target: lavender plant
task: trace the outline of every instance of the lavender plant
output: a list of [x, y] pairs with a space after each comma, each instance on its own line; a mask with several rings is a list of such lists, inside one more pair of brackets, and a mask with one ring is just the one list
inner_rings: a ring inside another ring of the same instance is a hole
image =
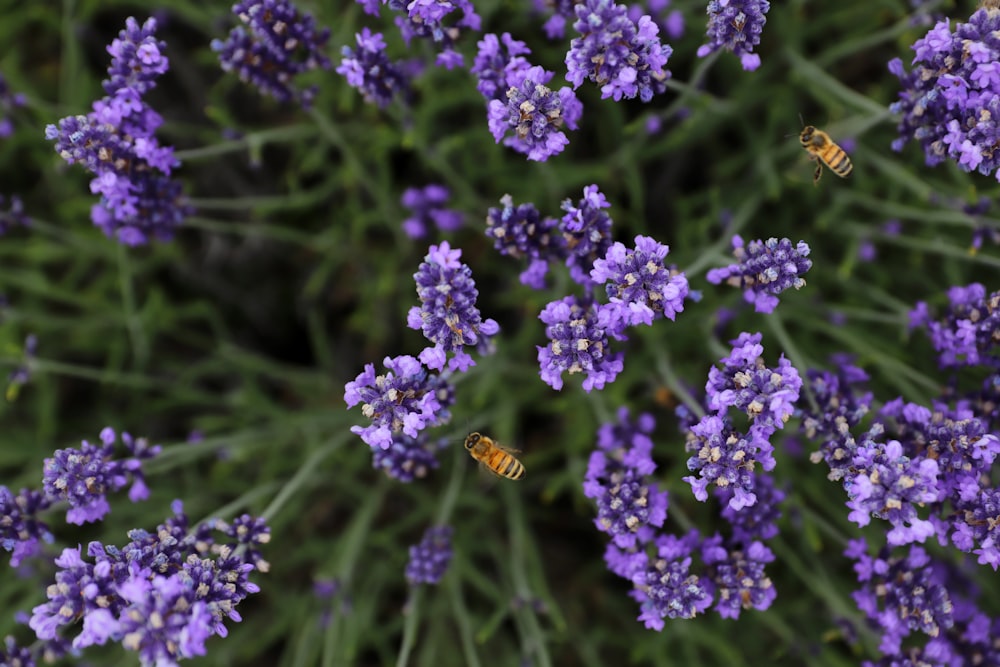
[[[490, 4], [437, 0], [301, 4], [270, 0], [222, 6], [167, 0], [139, 14], [119, 2], [65, 4], [43, 16], [28, 3], [4, 8], [0, 60], [0, 355], [8, 381], [0, 410], [0, 542], [8, 564], [0, 575], [0, 665], [171, 664], [622, 665], [996, 665], [1000, 400], [997, 347], [997, 190], [994, 0], [973, 11], [935, 2], [771, 4], [736, 0]], [[852, 152], [853, 177], [814, 185], [796, 134], [802, 116]], [[525, 467], [516, 478], [480, 477], [462, 443], [471, 431], [491, 439]]]

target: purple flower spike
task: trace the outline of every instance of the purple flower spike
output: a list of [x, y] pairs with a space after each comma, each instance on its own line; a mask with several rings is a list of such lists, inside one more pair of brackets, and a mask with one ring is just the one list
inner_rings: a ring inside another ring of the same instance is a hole
[[594, 283], [590, 276], [597, 259], [605, 258], [612, 245], [611, 235], [612, 219], [605, 210], [611, 206], [604, 195], [595, 183], [584, 188], [583, 197], [575, 205], [570, 198], [563, 201], [561, 207], [566, 212], [560, 221], [568, 254], [567, 265], [573, 280], [589, 289], [593, 287]]
[[384, 471], [389, 477], [405, 483], [425, 477], [431, 469], [435, 469], [440, 465], [434, 453], [445, 446], [447, 442], [443, 440], [436, 443], [430, 442], [423, 432], [416, 439], [405, 434], [399, 433], [392, 435], [392, 444], [388, 449], [372, 448], [373, 467]]
[[366, 27], [356, 34], [357, 51], [346, 45], [342, 47], [342, 61], [335, 71], [347, 79], [348, 83], [359, 91], [367, 102], [375, 104], [380, 108], [386, 108], [397, 96], [407, 104], [413, 96], [411, 85], [411, 69], [407, 64], [390, 62], [386, 53], [386, 45], [381, 33], [373, 33]]
[[476, 305], [478, 295], [470, 268], [457, 260], [461, 255], [461, 249], [452, 250], [448, 242], [444, 241], [438, 246], [430, 246], [428, 254], [414, 276], [421, 305], [410, 308], [407, 321], [410, 328], [422, 330], [426, 338], [434, 344], [434, 348], [426, 348], [419, 356], [420, 360], [432, 370], [443, 370], [447, 353], [453, 355], [447, 362], [449, 369], [464, 371], [476, 364], [464, 349], [465, 345], [478, 345], [498, 333], [499, 325], [492, 319], [483, 320]]
[[70, 116], [60, 120], [58, 126], [48, 125], [45, 130], [46, 140], [55, 141], [57, 153], [70, 164], [79, 163], [94, 175], [89, 188], [101, 198], [91, 211], [92, 221], [107, 235], [126, 245], [141, 245], [153, 240], [170, 240], [175, 230], [192, 211], [181, 195], [181, 184], [170, 178], [171, 170], [178, 165], [171, 148], [160, 146], [154, 135], [163, 119], [142, 101], [141, 97], [155, 86], [155, 79], [168, 70], [168, 62], [163, 53], [167, 45], [155, 38], [156, 21], [150, 17], [141, 27], [134, 18], [128, 18], [125, 28], [107, 49], [113, 58], [103, 87], [109, 95], [93, 103], [93, 111], [87, 115]]
[[446, 572], [452, 557], [451, 538], [454, 530], [449, 526], [436, 526], [428, 529], [419, 543], [409, 548], [409, 561], [406, 566], [405, 575], [410, 585], [429, 584], [437, 584]]
[[[506, 98], [490, 100], [488, 107], [488, 126], [496, 142], [503, 140], [505, 144], [533, 161], [544, 161], [552, 156], [562, 152], [569, 142], [561, 127], [576, 129], [583, 110], [582, 104], [570, 88], [564, 86], [555, 92], [546, 85], [555, 74], [537, 66], [508, 72]], [[513, 135], [507, 136], [511, 130]]]
[[30, 226], [30, 219], [24, 212], [24, 208], [21, 199], [17, 195], [13, 195], [6, 197], [0, 193], [0, 236], [5, 235], [8, 231], [14, 227], [25, 227]]
[[698, 57], [704, 57], [721, 49], [729, 50], [739, 57], [744, 71], [755, 71], [760, 65], [760, 56], [753, 52], [760, 41], [760, 37], [770, 6], [769, 0], [710, 0], [707, 9], [709, 19], [707, 31], [708, 43], [701, 46], [697, 52]]
[[16, 496], [5, 486], [0, 485], [0, 547], [11, 553], [11, 567], [17, 567], [26, 559], [41, 553], [41, 542], [51, 543], [54, 539], [47, 525], [38, 519], [37, 514], [49, 508], [51, 501], [44, 493], [23, 488]]
[[561, 40], [565, 35], [565, 26], [575, 18], [575, 0], [533, 0], [534, 8], [541, 12], [553, 12], [543, 25], [543, 30], [549, 40]]
[[529, 259], [529, 266], [520, 276], [520, 282], [535, 289], [544, 289], [546, 275], [551, 260], [563, 261], [566, 257], [565, 239], [558, 231], [559, 221], [550, 217], [542, 218], [534, 205], [529, 203], [514, 206], [512, 197], [508, 194], [501, 197], [502, 208], [490, 208], [487, 215], [487, 224], [486, 235], [494, 240], [494, 246], [501, 254], [517, 258], [523, 257]]
[[895, 151], [911, 140], [919, 141], [924, 151], [926, 164], [933, 167], [950, 157], [963, 171], [994, 175], [1000, 180], [1000, 158], [996, 138], [1000, 129], [997, 112], [1000, 99], [1000, 48], [994, 36], [1000, 28], [1000, 8], [983, 8], [976, 11], [966, 23], [956, 23], [953, 32], [948, 19], [940, 21], [912, 46], [915, 53], [911, 71], [906, 72], [901, 59], [895, 58], [887, 64], [890, 72], [900, 79], [902, 91], [889, 109], [902, 116], [898, 129], [899, 137], [891, 144]]
[[687, 435], [686, 451], [695, 453], [687, 462], [688, 470], [698, 473], [699, 477], [689, 476], [682, 478], [691, 485], [696, 499], [703, 502], [708, 499], [708, 489], [710, 485], [732, 492], [728, 502], [728, 508], [736, 512], [757, 503], [755, 469], [759, 464], [765, 472], [774, 469], [773, 449], [766, 437], [753, 428], [745, 436], [734, 429], [728, 417], [715, 415], [706, 415], [699, 423], [693, 426]]
[[[436, 59], [436, 64], [449, 69], [462, 66], [464, 57], [454, 49], [462, 29], [480, 31], [481, 20], [470, 0], [387, 0], [389, 8], [407, 16], [396, 15], [395, 22], [408, 46], [414, 36], [431, 40], [442, 49]], [[445, 25], [446, 19], [450, 21], [449, 15], [460, 10], [463, 15], [451, 25]]]
[[240, 80], [255, 87], [263, 94], [271, 96], [281, 102], [296, 102], [308, 108], [315, 97], [316, 86], [299, 91], [293, 84], [293, 79], [300, 74], [317, 69], [330, 69], [332, 64], [323, 51], [330, 35], [329, 29], [318, 30], [311, 15], [301, 12], [288, 0], [240, 0], [231, 9], [243, 25], [233, 29], [225, 41], [213, 40], [211, 48], [218, 53], [222, 70], [236, 72]]
[[674, 321], [676, 313], [683, 311], [683, 302], [689, 291], [686, 276], [674, 268], [667, 268], [663, 261], [669, 251], [668, 246], [659, 243], [650, 237], [635, 236], [635, 250], [630, 250], [618, 241], [611, 247], [604, 258], [595, 260], [590, 276], [595, 283], [601, 284], [605, 283], [610, 303], [618, 309], [618, 317], [629, 326], [641, 324], [652, 325], [653, 318], [664, 317]]
[[996, 344], [1000, 336], [1000, 291], [988, 294], [983, 284], [973, 283], [967, 286], [954, 286], [948, 290], [949, 312], [939, 321], [931, 320], [926, 303], [920, 301], [910, 315], [911, 328], [925, 327], [935, 349], [939, 354], [938, 360], [941, 367], [948, 368], [967, 366], [987, 365], [993, 368], [1000, 368], [1000, 347]]
[[513, 39], [509, 33], [504, 33], [498, 38], [496, 34], [490, 33], [477, 43], [479, 50], [470, 72], [478, 77], [477, 90], [489, 101], [494, 100], [505, 101], [508, 88], [507, 80], [511, 73], [531, 68], [530, 64], [524, 56], [532, 52], [522, 41]]
[[79, 525], [100, 520], [111, 510], [105, 494], [118, 491], [126, 486], [130, 477], [133, 483], [128, 497], [134, 502], [146, 499], [149, 493], [141, 469], [141, 461], [155, 456], [161, 451], [159, 446], [150, 447], [145, 439], [134, 440], [128, 433], [121, 433], [121, 441], [133, 456], [126, 459], [112, 460], [118, 435], [110, 428], [105, 428], [100, 435], [101, 445], [93, 445], [84, 440], [79, 449], [58, 449], [51, 458], [46, 458], [44, 465], [43, 488], [49, 502], [67, 501], [70, 507], [66, 516], [67, 522]]
[[363, 440], [373, 448], [389, 449], [393, 441], [393, 434], [401, 432], [415, 438], [422, 429], [446, 422], [450, 417], [448, 409], [455, 399], [450, 385], [436, 374], [430, 374], [415, 357], [407, 355], [401, 355], [395, 358], [387, 357], [382, 362], [389, 372], [376, 376], [373, 364], [366, 364], [365, 369], [355, 380], [346, 384], [344, 399], [349, 408], [362, 402], [362, 414], [372, 422], [368, 427], [352, 426], [351, 431], [360, 435]]
[[616, 4], [613, 0], [584, 0], [575, 6], [576, 21], [572, 27], [582, 36], [573, 39], [565, 60], [567, 67], [566, 77], [576, 90], [587, 78], [601, 86], [602, 98], [612, 98], [616, 101], [638, 97], [644, 102], [649, 102], [655, 94], [664, 93], [670, 72], [664, 68], [673, 49], [660, 43], [659, 28], [650, 16], [644, 15], [635, 23], [628, 16], [628, 6]]
[[710, 368], [706, 391], [709, 409], [722, 413], [731, 407], [747, 413], [762, 436], [767, 438], [777, 429], [782, 427], [791, 415], [798, 400], [802, 381], [795, 367], [782, 354], [777, 369], [768, 368], [761, 357], [763, 353], [762, 334], [742, 332], [737, 339], [730, 341], [734, 347], [729, 357], [721, 360], [722, 370], [715, 367]]
[[665, 627], [664, 619], [689, 619], [706, 610], [712, 604], [712, 595], [697, 575], [691, 573], [692, 554], [698, 547], [701, 540], [696, 530], [681, 538], [666, 534], [656, 540], [658, 557], [650, 562], [647, 568], [634, 575], [632, 581], [636, 588], [634, 595], [640, 603], [641, 613], [638, 618], [648, 628], [660, 631]]
[[718, 596], [715, 609], [722, 618], [738, 619], [742, 610], [756, 609], [761, 611], [768, 609], [776, 598], [777, 593], [770, 579], [764, 571], [765, 564], [774, 561], [775, 557], [771, 550], [760, 542], [752, 542], [743, 550], [725, 550], [721, 536], [717, 536], [705, 540], [701, 548], [702, 556]]
[[596, 501], [599, 513], [594, 522], [598, 529], [610, 535], [618, 548], [631, 550], [651, 540], [654, 533], [653, 528], [661, 527], [666, 519], [668, 506], [668, 494], [646, 479], [657, 468], [651, 457], [653, 443], [649, 436], [655, 427], [652, 415], [642, 414], [634, 423], [629, 417], [627, 407], [618, 410], [618, 423], [603, 423], [598, 433], [597, 449], [591, 454], [584, 482], [584, 495]]
[[[216, 632], [216, 622], [204, 600], [199, 600], [197, 592], [183, 574], [148, 578], [138, 571], [135, 576], [118, 585], [117, 592], [127, 606], [121, 612], [120, 621], [113, 621], [108, 624], [109, 635], [121, 636], [124, 648], [137, 652], [143, 664], [176, 664], [177, 660], [206, 654], [205, 641]], [[88, 616], [95, 617], [96, 611]]]
[[0, 75], [0, 138], [4, 138], [10, 136], [13, 131], [13, 124], [11, 120], [7, 115], [11, 113], [14, 109], [25, 106], [26, 101], [24, 95], [20, 93], [16, 94], [11, 91], [4, 76]]
[[620, 332], [622, 323], [616, 318], [616, 310], [606, 305], [580, 301], [577, 297], [569, 296], [548, 304], [538, 317], [546, 324], [546, 335], [550, 340], [546, 347], [537, 347], [541, 378], [554, 389], [561, 390], [563, 383], [562, 375], [565, 371], [571, 374], [585, 372], [587, 376], [583, 383], [584, 390], [588, 392], [595, 388], [600, 390], [609, 382], [613, 382], [623, 367], [622, 354], [611, 354], [609, 338], [624, 339]]
[[772, 313], [778, 303], [777, 295], [789, 288], [799, 289], [806, 284], [803, 275], [812, 267], [812, 261], [806, 258], [810, 252], [809, 246], [802, 240], [793, 247], [789, 239], [770, 238], [766, 241], [756, 240], [745, 246], [742, 238], [737, 235], [732, 239], [736, 263], [723, 268], [711, 269], [705, 277], [712, 284], [726, 283], [744, 289], [744, 300], [754, 305], [756, 312]]
[[419, 239], [426, 236], [431, 225], [442, 231], [454, 231], [462, 227], [463, 221], [463, 216], [461, 212], [444, 208], [450, 197], [450, 191], [443, 185], [432, 184], [422, 188], [408, 188], [404, 191], [401, 201], [402, 205], [410, 209], [413, 214], [402, 223], [403, 229], [410, 238]]

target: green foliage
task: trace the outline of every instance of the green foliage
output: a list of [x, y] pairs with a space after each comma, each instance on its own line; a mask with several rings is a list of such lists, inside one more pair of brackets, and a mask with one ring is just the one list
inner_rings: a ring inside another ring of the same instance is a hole
[[[879, 398], [927, 402], [945, 383], [924, 340], [908, 335], [906, 313], [918, 299], [940, 304], [947, 287], [977, 280], [996, 287], [996, 249], [969, 255], [971, 229], [1000, 223], [990, 215], [973, 218], [947, 202], [997, 196], [996, 182], [947, 165], [927, 169], [916, 146], [890, 153], [896, 123], [886, 108], [899, 91], [885, 64], [923, 34], [906, 1], [774, 3], [762, 38], [760, 70], [745, 73], [731, 54], [694, 58], [703, 37], [704, 2], [678, 0], [688, 31], [673, 45], [669, 91], [648, 104], [603, 100], [590, 82], [578, 91], [586, 111], [565, 153], [538, 164], [492, 142], [475, 80], [464, 69], [426, 71], [413, 107], [377, 110], [332, 71], [309, 75], [320, 91], [312, 112], [278, 105], [218, 69], [209, 41], [224, 34], [228, 4], [167, 0], [156, 6], [172, 66], [149, 101], [165, 118], [162, 142], [177, 146], [185, 189], [198, 211], [172, 243], [125, 249], [105, 237], [90, 224], [88, 177], [56, 156], [42, 129], [65, 115], [85, 113], [99, 95], [108, 44], [131, 14], [142, 20], [153, 7], [121, 2], [24, 3], [0, 0], [0, 71], [29, 104], [14, 114], [16, 134], [0, 141], [1, 193], [20, 193], [34, 224], [0, 238], [0, 291], [10, 301], [0, 326], [0, 359], [7, 371], [22, 363], [21, 343], [30, 332], [39, 339], [30, 382], [1, 407], [0, 481], [12, 488], [39, 485], [43, 458], [111, 426], [164, 444], [164, 453], [147, 467], [151, 499], [135, 505], [115, 496], [111, 515], [99, 526], [72, 527], [52, 518], [58, 545], [124, 542], [127, 529], [156, 527], [179, 497], [192, 518], [263, 513], [272, 527], [271, 572], [253, 576], [263, 590], [240, 609], [244, 619], [191, 665], [679, 665], [858, 665], [862, 658], [837, 629], [862, 620], [850, 596], [856, 581], [841, 551], [858, 530], [846, 520], [843, 491], [818, 467], [778, 446], [777, 479], [790, 490], [771, 572], [779, 597], [768, 612], [670, 622], [661, 634], [643, 629], [627, 585], [603, 566], [604, 543], [580, 486], [597, 427], [622, 405], [656, 414], [657, 480], [671, 492], [670, 529], [721, 527], [717, 505], [696, 503], [682, 478], [687, 454], [662, 390], [676, 397], [699, 389], [730, 337], [761, 329], [769, 360], [784, 352], [800, 370], [824, 365], [831, 352], [852, 352], [870, 373]], [[498, 255], [483, 233], [486, 211], [507, 193], [551, 216], [593, 182], [609, 198], [617, 241], [647, 233], [664, 243], [702, 297], [676, 319], [634, 332], [625, 345], [625, 371], [601, 393], [585, 394], [574, 376], [556, 393], [538, 378], [535, 346], [545, 344], [539, 310], [574, 289], [561, 268], [545, 293], [518, 284], [519, 262]], [[363, 417], [345, 408], [342, 388], [369, 362], [421, 351], [424, 339], [405, 326], [406, 310], [416, 302], [412, 278], [431, 241], [413, 242], [402, 233], [401, 191], [433, 182], [445, 183], [468, 225], [448, 237], [474, 271], [483, 314], [501, 322], [497, 351], [461, 378], [440, 469], [407, 486], [373, 471], [368, 447], [347, 429]], [[785, 236], [810, 243], [814, 265], [804, 290], [786, 294], [771, 317], [743, 311], [719, 333], [716, 312], [740, 304], [737, 291], [703, 281], [706, 270], [727, 263], [733, 233], [748, 239]], [[402, 576], [408, 547], [435, 520], [455, 526], [455, 560], [441, 585], [410, 593]], [[547, 42], [528, 1], [477, 4], [485, 31], [509, 32], [531, 45], [534, 61], [562, 74], [566, 42]], [[528, 475], [519, 483], [479, 479], [459, 443], [473, 429], [521, 449]], [[800, 117], [853, 147], [854, 174], [844, 181], [827, 172], [817, 187], [799, 142]], [[409, 54], [393, 26], [347, 3], [301, 3], [332, 31], [330, 58], [364, 25], [384, 31], [394, 57]], [[7, 571], [0, 586], [0, 634], [16, 633], [12, 614], [43, 602], [43, 586]], [[328, 623], [311, 587], [318, 577], [343, 583]], [[135, 664], [136, 656], [108, 647], [87, 658], [93, 664]], [[860, 244], [877, 246], [876, 262], [858, 260]], [[905, 233], [889, 237], [879, 226], [899, 218]], [[460, 46], [470, 63], [476, 38], [465, 34]], [[967, 11], [939, 2], [936, 7], [961, 21]], [[664, 129], [647, 135], [644, 124], [655, 115]], [[862, 630], [861, 642], [871, 659], [875, 646]], [[411, 53], [431, 54], [426, 44], [414, 42]]]

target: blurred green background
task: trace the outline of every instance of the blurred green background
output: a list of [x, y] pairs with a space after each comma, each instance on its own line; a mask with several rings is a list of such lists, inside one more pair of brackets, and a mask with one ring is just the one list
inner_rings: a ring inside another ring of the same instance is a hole
[[[320, 91], [312, 112], [276, 104], [220, 70], [208, 44], [233, 24], [227, 2], [170, 0], [152, 5], [102, 0], [28, 3], [0, 0], [0, 72], [29, 102], [13, 116], [15, 135], [0, 141], [0, 193], [21, 195], [34, 224], [0, 237], [0, 292], [9, 300], [0, 323], [0, 358], [6, 372], [21, 363], [25, 335], [39, 338], [30, 382], [1, 407], [0, 482], [14, 489], [40, 485], [42, 458], [111, 426], [164, 444], [164, 454], [147, 466], [152, 498], [135, 506], [119, 495], [102, 525], [73, 527], [51, 519], [59, 547], [96, 539], [121, 544], [130, 527], [154, 528], [178, 497], [192, 518], [263, 512], [272, 526], [271, 573], [254, 575], [262, 590], [240, 606], [244, 620], [191, 665], [399, 665], [404, 629], [410, 629], [412, 665], [856, 665], [877, 655], [871, 634], [849, 645], [840, 631], [862, 619], [849, 596], [856, 582], [842, 549], [859, 530], [847, 522], [843, 491], [817, 467], [778, 444], [776, 478], [789, 494], [770, 572], [779, 595], [772, 609], [724, 622], [713, 613], [654, 632], [643, 629], [627, 583], [606, 571], [592, 507], [580, 487], [597, 427], [622, 405], [656, 415], [656, 480], [672, 493], [668, 530], [721, 528], [717, 505], [696, 503], [682, 478], [687, 457], [671, 411], [679, 390], [702, 388], [709, 368], [739, 331], [762, 331], [768, 361], [784, 352], [803, 373], [839, 351], [856, 353], [882, 402], [900, 395], [926, 404], [945, 383], [924, 337], [906, 331], [906, 312], [918, 299], [941, 305], [947, 287], [979, 280], [993, 290], [999, 261], [994, 247], [969, 255], [973, 227], [1000, 219], [965, 214], [960, 206], [998, 195], [994, 178], [964, 174], [950, 164], [929, 170], [917, 145], [890, 152], [896, 124], [887, 109], [899, 90], [885, 63], [895, 56], [907, 62], [930, 13], [965, 20], [973, 5], [925, 2], [917, 12], [907, 0], [773, 3], [762, 38], [760, 70], [745, 73], [731, 53], [700, 60], [693, 55], [704, 38], [705, 2], [676, 1], [688, 28], [673, 44], [670, 90], [649, 103], [603, 101], [593, 83], [578, 89], [585, 114], [565, 153], [539, 164], [494, 143], [487, 129], [484, 104], [468, 71], [430, 68], [418, 81], [412, 108], [375, 109], [333, 71], [311, 74]], [[557, 393], [538, 379], [535, 346], [546, 344], [538, 311], [575, 289], [561, 268], [545, 293], [518, 284], [519, 262], [498, 255], [484, 234], [486, 211], [507, 193], [551, 216], [593, 182], [609, 198], [616, 241], [647, 233], [665, 244], [702, 298], [671, 322], [631, 331], [624, 372], [602, 392], [585, 394], [575, 376]], [[406, 486], [372, 469], [369, 448], [347, 429], [364, 418], [343, 403], [343, 387], [370, 362], [423, 349], [422, 335], [405, 327], [406, 310], [417, 302], [412, 277], [429, 245], [445, 238], [461, 249], [480, 290], [479, 308], [502, 325], [496, 352], [460, 378], [452, 422], [438, 432], [452, 442], [432, 475]], [[46, 124], [90, 110], [109, 60], [105, 48], [132, 15], [141, 20], [156, 15], [171, 67], [147, 101], [167, 119], [159, 134], [184, 163], [177, 173], [198, 211], [172, 242], [126, 250], [90, 224], [89, 174], [65, 165], [42, 135]], [[803, 290], [785, 294], [771, 317], [745, 310], [735, 289], [705, 283], [706, 270], [727, 263], [733, 232], [747, 239], [785, 236], [809, 243], [814, 264]], [[443, 582], [411, 599], [403, 575], [408, 548], [439, 515], [450, 489], [458, 494], [449, 519], [455, 530], [455, 559]], [[532, 47], [531, 61], [564, 76], [567, 41], [548, 42], [528, 0], [475, 2], [486, 32], [509, 32]], [[414, 242], [401, 233], [403, 189], [445, 183], [468, 224], [459, 231]], [[409, 55], [387, 10], [377, 20], [348, 1], [297, 4], [333, 32], [327, 51], [333, 61], [363, 25], [384, 32], [393, 57]], [[520, 449], [528, 475], [519, 483], [484, 481], [459, 443], [473, 429]], [[813, 166], [797, 142], [802, 117], [847, 147], [856, 167], [848, 180], [827, 174], [813, 187]], [[28, 638], [12, 615], [44, 601], [45, 562], [37, 562], [35, 576], [0, 574], [0, 634]], [[136, 655], [112, 647], [87, 651], [88, 664], [136, 665]], [[311, 585], [320, 578], [337, 578], [343, 593], [330, 603], [316, 599]], [[478, 35], [465, 34], [459, 47], [471, 64]], [[716, 328], [719, 307], [740, 308], [734, 321]], [[866, 241], [877, 248], [874, 262], [858, 258]], [[899, 219], [902, 235], [885, 235], [881, 225]], [[643, 128], [656, 115], [663, 128], [651, 136]], [[429, 45], [415, 41], [412, 52], [431, 58]]]

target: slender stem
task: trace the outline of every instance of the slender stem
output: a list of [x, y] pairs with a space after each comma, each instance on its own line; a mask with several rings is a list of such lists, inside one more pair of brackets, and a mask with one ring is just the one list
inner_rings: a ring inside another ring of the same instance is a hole
[[149, 342], [142, 325], [141, 319], [136, 310], [136, 304], [133, 283], [133, 274], [128, 253], [128, 247], [124, 244], [118, 243], [118, 264], [119, 284], [126, 325], [133, 350], [135, 366], [140, 369], [145, 368], [149, 357]]
[[469, 615], [463, 599], [460, 579], [456, 576], [446, 578], [445, 583], [453, 611], [456, 624], [459, 630], [459, 634], [465, 658], [465, 664], [469, 667], [481, 667], [476, 650], [471, 627], [469, 621]]
[[453, 447], [455, 454], [451, 475], [434, 521], [434, 525], [443, 526], [448, 524], [458, 496], [467, 467], [466, 455], [461, 447]]
[[[510, 540], [510, 553], [511, 573], [516, 594], [525, 601], [533, 597], [525, 570], [525, 558], [527, 537], [524, 529], [525, 521], [521, 497], [513, 488], [508, 486], [504, 489], [509, 509], [507, 515]], [[539, 667], [551, 667], [551, 660], [547, 649], [546, 642], [536, 615], [529, 604], [520, 605], [517, 615], [522, 616], [527, 634], [526, 639], [534, 650]]]
[[419, 625], [419, 617], [420, 605], [423, 593], [423, 586], [416, 586], [411, 589], [410, 593], [410, 597], [407, 604], [407, 610], [404, 624], [403, 639], [399, 654], [396, 662], [397, 667], [406, 667], [411, 652], [414, 644], [417, 628]]
[[174, 156], [181, 161], [195, 161], [207, 158], [214, 158], [234, 152], [241, 152], [247, 150], [258, 150], [267, 144], [309, 137], [316, 134], [316, 128], [307, 124], [300, 124], [249, 133], [238, 139], [221, 142], [197, 148], [175, 151]]
[[784, 351], [797, 369], [800, 376], [803, 380], [802, 385], [805, 395], [814, 414], [819, 413], [819, 407], [808, 383], [805, 379], [805, 374], [810, 365], [801, 353], [784, 326], [782, 318], [776, 311], [765, 318], [772, 332], [778, 339]]
[[322, 460], [335, 451], [347, 440], [347, 434], [339, 434], [328, 446], [322, 447], [313, 452], [303, 463], [299, 469], [285, 485], [260, 516], [268, 522], [294, 494], [301, 488], [303, 484], [316, 469], [318, 465]]
[[690, 411], [700, 419], [705, 415], [704, 409], [678, 378], [670, 361], [670, 356], [663, 345], [653, 345], [652, 347], [656, 361], [657, 370], [666, 386], [679, 398]]

